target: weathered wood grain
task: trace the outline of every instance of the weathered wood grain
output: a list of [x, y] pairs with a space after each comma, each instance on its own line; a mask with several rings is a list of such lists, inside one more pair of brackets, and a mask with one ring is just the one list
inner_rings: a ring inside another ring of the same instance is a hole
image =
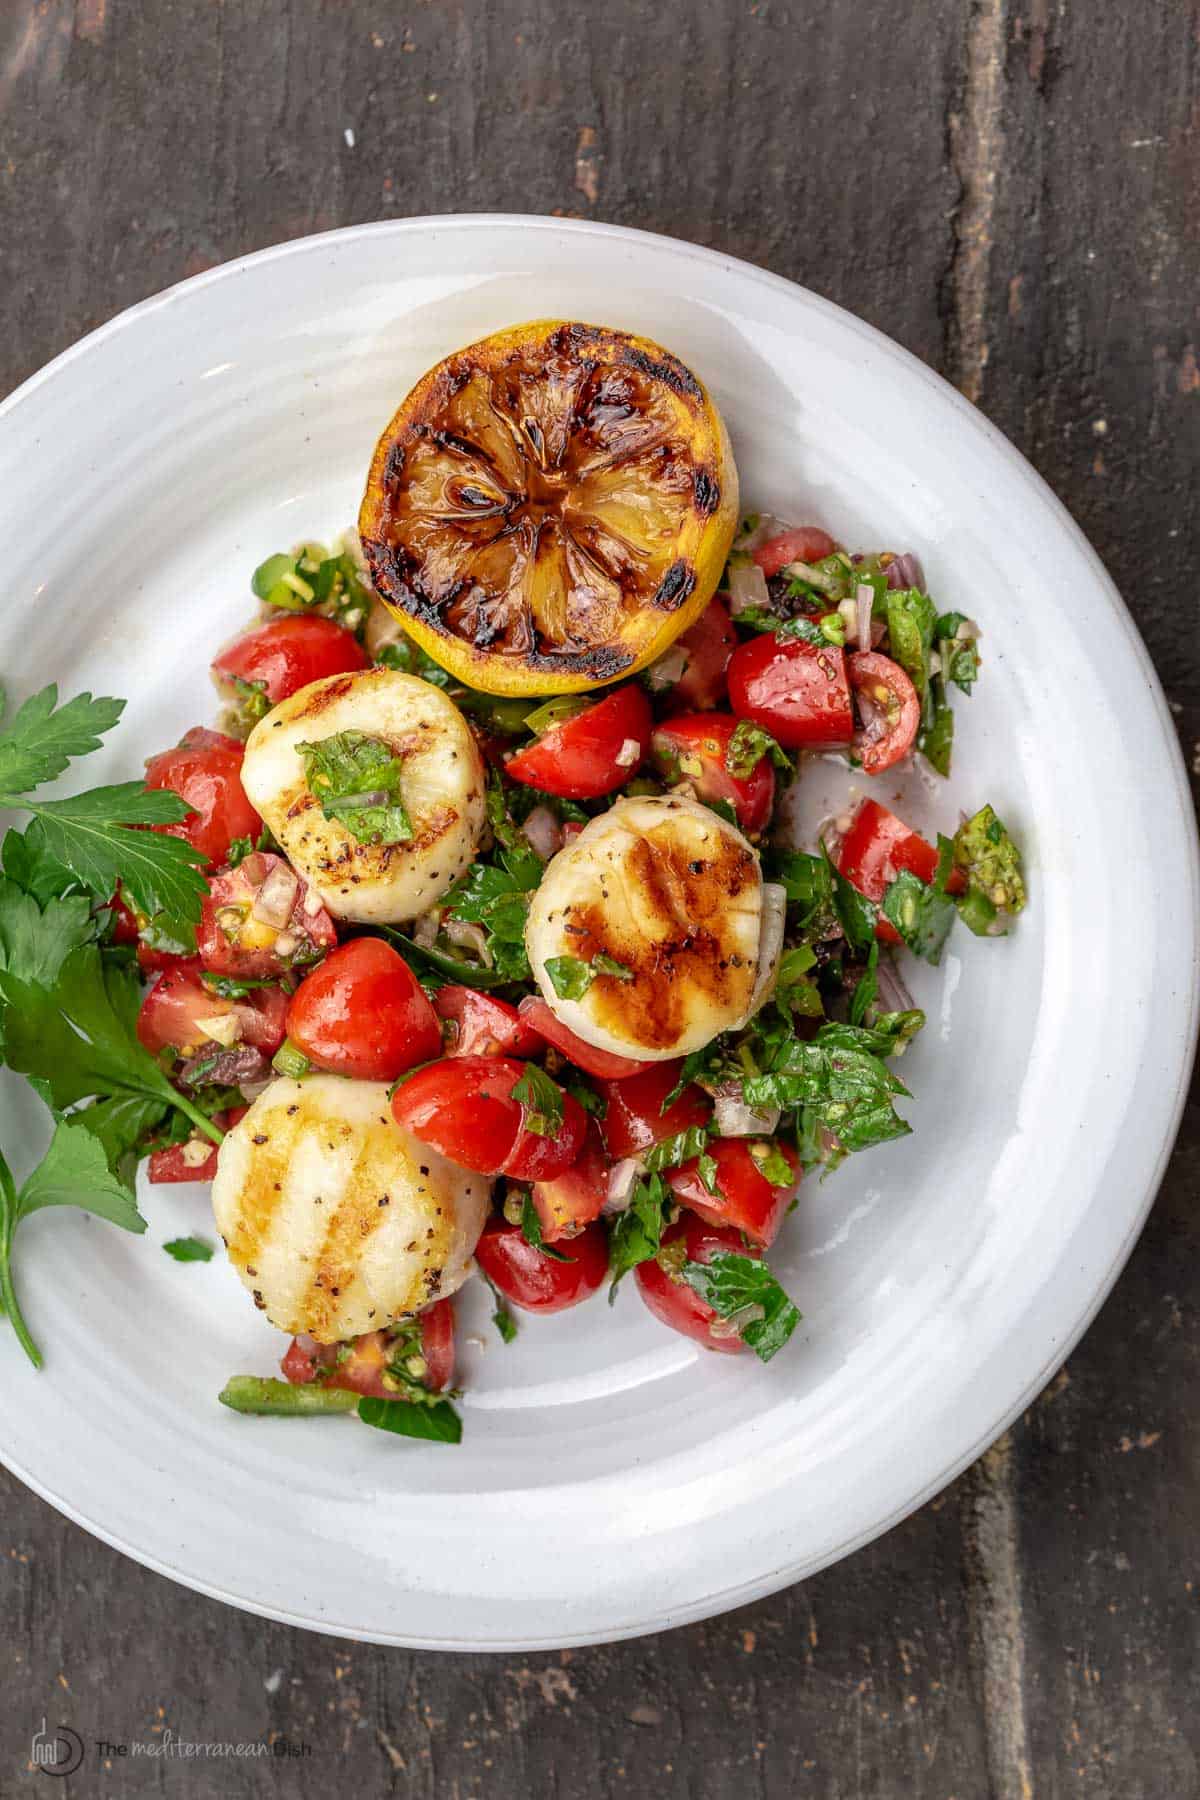
[[[579, 213], [673, 233], [757, 260], [847, 304], [947, 373], [1028, 453], [1079, 519], [1117, 578], [1155, 655], [1192, 761], [1200, 735], [1196, 465], [1200, 438], [1200, 16], [1172, 0], [1128, 10], [1069, 0], [991, 0], [888, 9], [860, 0], [707, 0], [564, 9], [540, 0], [324, 0], [10, 0], [0, 11], [0, 220], [8, 253], [0, 297], [0, 390], [142, 295], [248, 249], [332, 225], [419, 212], [491, 209]], [[92, 1541], [0, 1475], [0, 1795], [19, 1791], [30, 1736], [44, 1713], [94, 1738], [281, 1736], [311, 1744], [309, 1758], [203, 1766], [123, 1761], [64, 1783], [65, 1792], [180, 1792], [196, 1797], [391, 1792], [416, 1799], [521, 1794], [819, 1797], [1178, 1800], [1200, 1792], [1196, 1403], [1200, 1402], [1200, 1119], [1193, 1107], [1158, 1208], [1117, 1290], [1067, 1369], [1003, 1444], [924, 1512], [840, 1568], [740, 1614], [627, 1646], [527, 1658], [432, 1657], [313, 1639], [190, 1596]]]

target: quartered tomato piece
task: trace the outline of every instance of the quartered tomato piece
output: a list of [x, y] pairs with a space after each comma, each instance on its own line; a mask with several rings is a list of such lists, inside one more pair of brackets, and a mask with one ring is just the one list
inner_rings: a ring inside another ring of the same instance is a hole
[[544, 1000], [535, 996], [527, 996], [520, 1003], [519, 1012], [521, 1019], [543, 1039], [552, 1045], [577, 1067], [590, 1075], [607, 1079], [614, 1079], [638, 1073], [648, 1066], [645, 1062], [605, 1051], [588, 1044], [560, 1022]]
[[775, 774], [769, 756], [763, 755], [745, 775], [732, 774], [727, 765], [729, 748], [739, 722], [728, 714], [710, 712], [669, 718], [654, 728], [651, 752], [655, 766], [669, 783], [686, 782], [698, 799], [708, 803], [723, 801], [733, 808], [738, 826], [749, 835], [756, 835], [768, 824], [775, 799]]
[[714, 1226], [688, 1211], [662, 1235], [662, 1249], [668, 1255], [640, 1263], [634, 1271], [638, 1289], [649, 1310], [663, 1323], [709, 1349], [723, 1353], [739, 1353], [747, 1348], [740, 1336], [724, 1332], [718, 1314], [682, 1277], [670, 1271], [672, 1249], [681, 1243], [688, 1262], [706, 1263], [722, 1251], [756, 1258], [761, 1252], [746, 1244], [740, 1232], [728, 1227]]
[[[712, 1194], [702, 1179], [697, 1158], [668, 1173], [666, 1178], [675, 1195], [701, 1218], [716, 1226], [729, 1226], [743, 1232], [764, 1250], [772, 1243], [795, 1194], [799, 1160], [790, 1146], [737, 1138], [712, 1139], [707, 1152], [716, 1164]], [[770, 1182], [763, 1171], [762, 1162], [772, 1151], [783, 1158], [792, 1173], [787, 1183]]]
[[549, 1181], [538, 1182], [533, 1186], [532, 1197], [546, 1243], [572, 1238], [599, 1216], [607, 1198], [610, 1164], [596, 1121], [589, 1118], [583, 1147], [576, 1162], [562, 1174]]
[[225, 862], [232, 842], [243, 837], [257, 839], [262, 822], [244, 793], [240, 778], [244, 746], [231, 736], [201, 728], [191, 729], [176, 747], [165, 751], [147, 761], [145, 783], [149, 789], [175, 791], [193, 811], [179, 824], [154, 826], [149, 829], [188, 841], [214, 865]]
[[169, 1048], [185, 1058], [212, 1044], [230, 1050], [243, 1046], [260, 1051], [269, 1058], [283, 1041], [288, 1002], [281, 989], [270, 987], [257, 990], [237, 999], [221, 998], [202, 981], [202, 967], [198, 959], [188, 959], [159, 976], [143, 1000], [137, 1022], [137, 1038], [152, 1055]]
[[488, 1175], [506, 1174], [521, 1181], [551, 1180], [574, 1163], [584, 1142], [587, 1118], [578, 1102], [551, 1083], [562, 1115], [551, 1131], [533, 1130], [530, 1122], [547, 1123], [536, 1105], [514, 1093], [519, 1084], [548, 1078], [528, 1075], [536, 1066], [509, 1057], [465, 1056], [444, 1058], [419, 1069], [396, 1089], [391, 1106], [398, 1123], [460, 1166]]
[[846, 670], [862, 723], [853, 740], [853, 747], [866, 773], [873, 775], [882, 773], [907, 757], [913, 748], [921, 718], [921, 707], [914, 685], [905, 671], [892, 659], [875, 650], [851, 654], [846, 660]]
[[[272, 706], [320, 678], [362, 670], [371, 662], [353, 634], [325, 616], [286, 613], [236, 639], [213, 661], [213, 673], [231, 686], [237, 681], [261, 692], [262, 702], [258, 717]], [[244, 699], [244, 691], [234, 690]]]
[[526, 1240], [520, 1228], [494, 1216], [487, 1224], [474, 1252], [481, 1270], [501, 1295], [520, 1309], [544, 1314], [562, 1311], [586, 1299], [604, 1283], [608, 1273], [608, 1236], [601, 1225], [591, 1225], [571, 1240], [562, 1253], [569, 1261], [547, 1255]]
[[843, 650], [833, 645], [815, 645], [800, 639], [778, 640], [774, 633], [764, 632], [741, 644], [731, 660], [728, 673], [729, 696], [733, 711], [739, 718], [750, 718], [770, 732], [783, 747], [793, 749], [816, 745], [847, 745], [854, 736], [854, 721]]
[[513, 1006], [502, 1000], [465, 985], [447, 984], [438, 991], [433, 1003], [435, 1012], [442, 1022], [443, 1052], [446, 1056], [508, 1055], [525, 1058], [538, 1055], [544, 1047], [544, 1040]]
[[[294, 1385], [306, 1385], [319, 1381], [322, 1385], [382, 1398], [397, 1398], [397, 1388], [386, 1381], [388, 1366], [397, 1354], [395, 1340], [388, 1330], [380, 1330], [361, 1335], [347, 1345], [321, 1344], [306, 1334], [294, 1337], [280, 1364], [284, 1377]], [[419, 1315], [419, 1356], [426, 1366], [423, 1375], [411, 1369], [405, 1372], [432, 1392], [440, 1392], [452, 1385], [455, 1359], [453, 1307], [447, 1298], [433, 1304]]]
[[[172, 1145], [153, 1151], [148, 1160], [148, 1178], [151, 1184], [178, 1184], [212, 1181], [216, 1175], [218, 1146], [204, 1138], [193, 1136], [183, 1143]], [[239, 1122], [248, 1110], [244, 1105], [213, 1115], [213, 1122], [219, 1129], [227, 1130]]]
[[667, 691], [668, 704], [686, 711], [699, 711], [719, 707], [725, 695], [727, 667], [738, 642], [728, 606], [721, 596], [716, 595], [695, 624], [682, 634], [668, 654], [668, 658], [683, 655], [683, 670]]
[[613, 693], [562, 723], [550, 727], [532, 744], [511, 756], [504, 769], [508, 777], [557, 796], [577, 800], [598, 797], [622, 785], [634, 776], [648, 752], [652, 720], [649, 702], [642, 688], [631, 684]]
[[789, 564], [798, 561], [813, 565], [833, 553], [837, 548], [835, 540], [821, 528], [808, 525], [791, 528], [766, 540], [752, 553], [754, 561], [768, 578], [779, 573]]
[[[837, 859], [838, 870], [860, 892], [878, 904], [901, 872], [907, 869], [928, 885], [934, 878], [938, 863], [937, 849], [893, 813], [875, 801], [867, 799], [860, 805], [841, 844]], [[897, 944], [902, 940], [889, 920], [879, 917], [875, 934], [881, 941]], [[949, 892], [960, 892], [964, 881], [961, 871], [953, 870], [946, 884]]]
[[701, 1089], [692, 1083], [664, 1110], [664, 1101], [678, 1082], [681, 1061], [658, 1062], [629, 1077], [597, 1083], [607, 1105], [601, 1128], [606, 1148], [614, 1161], [639, 1154], [661, 1141], [707, 1121], [711, 1113], [711, 1102]]
[[429, 1000], [403, 958], [381, 938], [365, 937], [351, 940], [333, 952], [307, 976], [291, 998], [287, 1018], [287, 1037], [318, 1069], [362, 1080], [392, 1081], [404, 1071], [438, 1056], [442, 1048], [442, 1028]]
[[211, 973], [246, 979], [272, 978], [313, 962], [338, 942], [332, 918], [282, 856], [254, 851], [235, 868], [225, 868], [212, 877], [197, 931], [197, 949], [204, 967]]

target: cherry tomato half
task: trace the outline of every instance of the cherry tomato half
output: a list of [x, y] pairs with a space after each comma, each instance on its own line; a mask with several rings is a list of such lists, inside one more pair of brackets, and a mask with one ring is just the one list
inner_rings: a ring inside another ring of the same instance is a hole
[[752, 719], [771, 733], [784, 748], [851, 743], [854, 733], [854, 721], [843, 650], [835, 646], [816, 645], [797, 639], [780, 642], [768, 631], [742, 643], [731, 660], [728, 673], [730, 702], [737, 717]]
[[[210, 1182], [216, 1177], [218, 1146], [198, 1137], [193, 1137], [184, 1142], [154, 1150], [148, 1159], [148, 1180], [153, 1185]], [[249, 1111], [245, 1105], [214, 1114], [213, 1122], [219, 1129], [229, 1130]]]
[[282, 1044], [288, 1003], [281, 989], [270, 987], [256, 990], [236, 1000], [219, 997], [201, 980], [202, 968], [198, 959], [185, 959], [158, 977], [143, 999], [136, 1024], [140, 1043], [154, 1056], [167, 1047], [186, 1057], [206, 1046], [221, 1041], [214, 1037], [212, 1023], [232, 1019], [235, 1023], [228, 1048], [247, 1046], [269, 1056]]
[[681, 1061], [657, 1062], [628, 1077], [598, 1083], [607, 1105], [601, 1129], [607, 1150], [614, 1161], [639, 1154], [663, 1140], [707, 1121], [712, 1107], [702, 1089], [690, 1083], [664, 1112], [663, 1101], [676, 1085], [682, 1065]]
[[[700, 1175], [698, 1158], [668, 1172], [667, 1180], [675, 1195], [701, 1218], [714, 1225], [726, 1225], [744, 1232], [765, 1250], [772, 1243], [795, 1194], [797, 1184], [798, 1156], [789, 1146], [760, 1143], [755, 1140], [728, 1138], [711, 1140], [708, 1152], [716, 1163], [715, 1194], [710, 1193]], [[770, 1148], [780, 1153], [791, 1170], [790, 1181], [776, 1185], [766, 1179], [759, 1160]]]
[[[685, 1280], [668, 1272], [656, 1258], [638, 1264], [635, 1273], [638, 1289], [649, 1310], [663, 1323], [709, 1349], [723, 1353], [739, 1353], [747, 1348], [739, 1335], [713, 1334], [713, 1324], [720, 1324], [717, 1313]], [[739, 1231], [710, 1224], [689, 1211], [663, 1233], [662, 1246], [666, 1251], [682, 1240], [688, 1262], [706, 1263], [722, 1251], [757, 1258], [758, 1249], [746, 1245]]]
[[905, 671], [892, 659], [875, 650], [851, 654], [846, 660], [847, 675], [857, 703], [862, 724], [852, 741], [865, 773], [873, 775], [882, 773], [904, 759], [912, 749], [920, 723], [921, 707], [914, 685]]
[[733, 775], [727, 768], [727, 753], [739, 723], [730, 715], [710, 712], [670, 718], [655, 727], [650, 748], [654, 765], [670, 783], [685, 781], [703, 802], [725, 801], [733, 808], [738, 825], [748, 834], [757, 834], [768, 824], [775, 799], [775, 773], [769, 757], [764, 754], [746, 775]]
[[563, 1254], [570, 1257], [570, 1262], [549, 1256], [528, 1242], [519, 1227], [494, 1216], [487, 1224], [476, 1247], [475, 1256], [483, 1273], [506, 1299], [522, 1310], [551, 1314], [583, 1302], [603, 1284], [608, 1274], [608, 1237], [602, 1226], [592, 1224], [571, 1240]]
[[214, 674], [254, 685], [260, 684], [267, 699], [274, 705], [320, 678], [366, 669], [370, 660], [351, 632], [322, 615], [284, 614], [236, 639], [213, 661]]
[[575, 1098], [558, 1090], [562, 1108], [561, 1122], [552, 1134], [530, 1130], [528, 1122], [534, 1110], [513, 1091], [533, 1066], [513, 1058], [492, 1056], [447, 1057], [419, 1069], [397, 1088], [392, 1100], [393, 1112], [399, 1124], [461, 1166], [488, 1175], [504, 1174], [531, 1182], [551, 1179], [575, 1163], [586, 1133], [586, 1114]]
[[532, 744], [510, 757], [504, 772], [513, 779], [563, 798], [582, 799], [598, 797], [622, 785], [634, 776], [648, 752], [652, 722], [649, 701], [640, 686], [630, 685], [619, 689], [562, 724], [553, 726]]
[[813, 564], [834, 553], [837, 547], [835, 540], [821, 528], [808, 525], [789, 529], [766, 540], [753, 553], [753, 560], [768, 578], [779, 573], [789, 564], [796, 561]]
[[179, 824], [154, 826], [149, 829], [188, 841], [214, 865], [224, 863], [234, 840], [246, 837], [257, 839], [262, 822], [244, 793], [240, 777], [244, 747], [231, 736], [195, 727], [176, 745], [147, 761], [145, 783], [150, 789], [175, 791], [193, 811]]
[[439, 990], [433, 1002], [435, 1011], [443, 1025], [443, 1054], [447, 1056], [508, 1055], [525, 1058], [538, 1055], [544, 1047], [544, 1040], [509, 1003], [465, 985], [449, 984]]
[[677, 639], [674, 648], [685, 653], [686, 663], [682, 673], [668, 691], [669, 704], [683, 709], [700, 711], [719, 707], [725, 695], [727, 666], [738, 642], [727, 603], [716, 595], [694, 624]]
[[589, 1045], [558, 1020], [547, 1003], [539, 997], [528, 996], [520, 1002], [519, 1013], [523, 1021], [578, 1068], [591, 1075], [607, 1079], [614, 1079], [638, 1073], [648, 1066], [643, 1060], [625, 1057]]
[[[271, 978], [313, 961], [338, 943], [332, 918], [322, 905], [313, 906], [308, 886], [279, 855], [254, 852], [234, 868], [225, 868], [212, 877], [197, 931], [197, 950], [205, 969], [211, 973], [245, 979]], [[255, 915], [272, 897], [270, 884], [281, 890], [284, 905], [292, 893], [289, 917], [282, 926], [270, 925]]]
[[573, 1237], [585, 1226], [598, 1218], [607, 1198], [610, 1164], [596, 1121], [589, 1118], [586, 1137], [580, 1154], [573, 1166], [552, 1180], [536, 1183], [532, 1190], [533, 1203], [539, 1216], [545, 1241], [552, 1242]]
[[408, 1069], [438, 1056], [442, 1048], [441, 1026], [431, 1004], [412, 971], [397, 952], [380, 938], [355, 938], [332, 952], [305, 978], [291, 999], [286, 1020], [289, 1039], [315, 1066], [329, 1072], [364, 1080], [391, 1081]]
[[[888, 888], [905, 869], [927, 884], [933, 881], [939, 860], [937, 850], [901, 819], [874, 800], [863, 801], [841, 843], [837, 859], [839, 871], [866, 897], [880, 903]], [[887, 918], [879, 918], [875, 935], [882, 941], [895, 944], [902, 940]], [[949, 892], [960, 892], [964, 881], [960, 871], [954, 870], [946, 883]]]

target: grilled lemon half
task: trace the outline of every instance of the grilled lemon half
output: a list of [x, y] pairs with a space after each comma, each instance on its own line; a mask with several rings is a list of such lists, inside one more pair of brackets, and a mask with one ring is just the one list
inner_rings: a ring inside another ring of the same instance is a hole
[[508, 696], [571, 692], [616, 681], [646, 666], [698, 617], [719, 583], [737, 522], [738, 482], [727, 431], [704, 387], [682, 363], [654, 342], [605, 327], [545, 320], [508, 328], [448, 357], [419, 380], [378, 440], [359, 517], [360, 536], [377, 590], [421, 648], [465, 685]]

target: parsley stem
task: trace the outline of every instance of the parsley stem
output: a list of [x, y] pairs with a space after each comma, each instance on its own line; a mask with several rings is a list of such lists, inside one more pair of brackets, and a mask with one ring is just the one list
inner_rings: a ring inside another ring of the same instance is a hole
[[17, 1219], [17, 1200], [15, 1184], [6, 1160], [0, 1151], [0, 1307], [7, 1314], [17, 1339], [34, 1367], [39, 1370], [43, 1365], [42, 1358], [22, 1315], [13, 1284], [11, 1264], [13, 1238]]
[[208, 1117], [179, 1091], [175, 1089], [172, 1103], [206, 1136], [215, 1144], [219, 1146], [223, 1141], [225, 1133]]

